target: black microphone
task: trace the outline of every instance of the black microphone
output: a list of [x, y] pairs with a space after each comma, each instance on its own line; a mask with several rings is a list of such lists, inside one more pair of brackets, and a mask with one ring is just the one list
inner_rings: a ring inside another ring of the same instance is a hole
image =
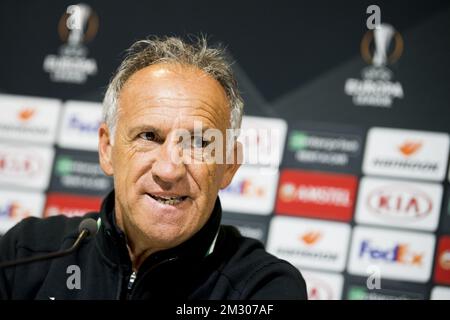
[[21, 259], [0, 263], [0, 268], [5, 268], [24, 264], [55, 258], [61, 257], [69, 254], [75, 251], [78, 247], [83, 239], [89, 236], [94, 236], [97, 232], [97, 222], [91, 218], [87, 218], [82, 220], [80, 224], [78, 229], [79, 233], [78, 237], [72, 246], [68, 249], [61, 251], [42, 255], [34, 257], [29, 257]]

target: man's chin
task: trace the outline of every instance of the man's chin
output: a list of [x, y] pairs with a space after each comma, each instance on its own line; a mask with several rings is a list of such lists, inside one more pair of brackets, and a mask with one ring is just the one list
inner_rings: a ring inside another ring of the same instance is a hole
[[157, 225], [147, 225], [140, 229], [147, 236], [148, 244], [149, 246], [156, 249], [161, 250], [169, 249], [175, 247], [181, 243], [189, 238], [189, 234], [188, 230], [183, 230], [178, 226], [174, 225], [170, 225], [158, 223]]

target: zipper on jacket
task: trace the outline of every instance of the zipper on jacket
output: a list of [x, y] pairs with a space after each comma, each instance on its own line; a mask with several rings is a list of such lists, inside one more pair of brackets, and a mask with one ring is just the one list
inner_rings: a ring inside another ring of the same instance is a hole
[[136, 279], [137, 274], [136, 272], [132, 272], [132, 274], [130, 275], [127, 287], [128, 290], [131, 291], [133, 287], [133, 285]]
[[136, 281], [137, 276], [137, 272], [133, 272], [130, 276], [128, 283], [127, 289], [127, 300], [128, 300], [132, 299], [137, 287], [138, 287], [140, 282], [142, 282], [141, 280], [144, 278], [155, 269], [160, 266], [167, 263], [173, 262], [179, 259], [177, 258], [179, 257], [173, 257], [159, 262], [154, 265], [147, 270], [146, 270], [144, 274], [139, 277], [138, 281]]

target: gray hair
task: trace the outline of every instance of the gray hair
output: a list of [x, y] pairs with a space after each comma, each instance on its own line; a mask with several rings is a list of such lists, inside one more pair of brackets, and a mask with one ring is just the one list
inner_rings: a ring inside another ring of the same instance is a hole
[[226, 54], [225, 49], [221, 47], [213, 48], [208, 46], [207, 41], [204, 37], [197, 38], [193, 43], [189, 43], [177, 37], [168, 37], [160, 38], [155, 36], [144, 40], [137, 41], [128, 49], [125, 57], [109, 84], [103, 102], [103, 120], [107, 125], [113, 136], [116, 125], [119, 94], [125, 83], [134, 73], [148, 66], [160, 63], [175, 63], [183, 65], [193, 66], [203, 71], [219, 82], [222, 86], [227, 96], [230, 108], [230, 128], [237, 131], [241, 125], [243, 109], [243, 100], [238, 90], [237, 83]]

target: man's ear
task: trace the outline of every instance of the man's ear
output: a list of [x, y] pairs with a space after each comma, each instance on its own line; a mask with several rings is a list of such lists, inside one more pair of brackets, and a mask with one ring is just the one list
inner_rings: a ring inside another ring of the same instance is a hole
[[113, 176], [112, 153], [112, 148], [111, 137], [109, 129], [105, 122], [100, 125], [98, 135], [99, 133], [99, 143], [98, 147], [99, 153], [99, 159], [100, 165], [105, 174], [109, 176]]
[[229, 155], [227, 153], [226, 159], [227, 161], [225, 165], [225, 170], [220, 187], [220, 189], [224, 189], [225, 188], [231, 183], [232, 179], [237, 171], [241, 165], [243, 161], [243, 153], [242, 155], [243, 149], [242, 145], [239, 141], [235, 141], [234, 144], [233, 148], [233, 152]]

